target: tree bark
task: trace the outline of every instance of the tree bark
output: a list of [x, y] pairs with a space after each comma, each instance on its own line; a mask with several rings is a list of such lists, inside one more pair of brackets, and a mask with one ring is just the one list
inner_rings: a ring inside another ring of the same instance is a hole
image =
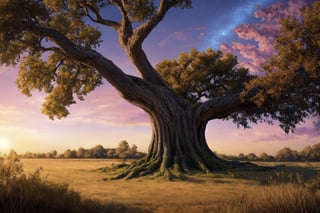
[[[197, 111], [190, 105], [182, 107], [177, 107], [177, 105], [168, 108], [168, 103], [165, 103], [149, 111], [150, 119], [152, 126], [152, 137], [147, 156], [141, 160], [129, 165], [125, 171], [119, 174], [116, 178], [130, 178], [153, 174], [157, 174], [161, 176], [165, 176], [169, 178], [182, 178], [186, 174], [191, 174], [196, 172], [207, 173], [222, 169], [229, 165], [230, 163], [217, 157], [210, 149], [207, 144], [205, 137], [205, 131], [207, 122], [200, 122], [198, 118]], [[164, 111], [169, 109], [165, 114]]]

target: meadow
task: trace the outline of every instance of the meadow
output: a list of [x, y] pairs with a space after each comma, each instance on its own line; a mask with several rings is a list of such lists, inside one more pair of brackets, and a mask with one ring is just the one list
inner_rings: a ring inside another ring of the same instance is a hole
[[154, 178], [146, 177], [128, 180], [103, 180], [109, 175], [97, 169], [99, 168], [120, 164], [122, 160], [71, 159], [22, 159], [23, 168], [26, 173], [31, 173], [40, 167], [42, 168], [41, 174], [43, 178], [56, 183], [68, 184], [70, 188], [80, 193], [81, 197], [93, 199], [105, 203], [111, 203], [122, 204], [128, 207], [128, 211], [135, 208], [144, 210], [147, 212], [270, 212], [271, 209], [274, 212], [317, 212], [320, 208], [320, 163], [279, 163], [275, 162], [269, 163], [258, 163], [264, 166], [276, 166], [276, 169], [261, 171], [239, 171], [219, 172], [214, 174], [202, 175], [194, 175], [185, 180], [181, 180], [167, 181], [160, 178]]

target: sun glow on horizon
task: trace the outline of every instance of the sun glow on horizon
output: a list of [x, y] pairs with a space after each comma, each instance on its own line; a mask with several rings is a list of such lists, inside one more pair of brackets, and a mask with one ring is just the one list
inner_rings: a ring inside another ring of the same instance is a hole
[[3, 152], [1, 153], [5, 153], [9, 152], [10, 148], [10, 143], [8, 139], [4, 138], [0, 138], [0, 153]]

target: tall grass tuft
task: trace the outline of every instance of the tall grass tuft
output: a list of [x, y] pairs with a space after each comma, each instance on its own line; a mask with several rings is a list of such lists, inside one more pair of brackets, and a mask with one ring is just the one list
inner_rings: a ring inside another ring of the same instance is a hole
[[267, 179], [264, 177], [260, 180], [260, 184], [249, 186], [243, 191], [238, 193], [227, 202], [221, 203], [205, 212], [226, 213], [301, 213], [320, 213], [320, 172], [315, 176], [306, 177], [298, 173], [297, 174], [280, 171], [274, 174]]
[[40, 171], [41, 169], [36, 170], [33, 174], [29, 175], [24, 174], [22, 165], [16, 153], [13, 150], [5, 159], [1, 158], [0, 161], [0, 212], [11, 213], [65, 213], [92, 213], [115, 212], [147, 212], [147, 211], [115, 203], [104, 204], [99, 202], [100, 201], [86, 199], [86, 200], [81, 199], [80, 194], [68, 188], [68, 185], [62, 184], [58, 184], [50, 182], [41, 178]]
[[247, 191], [236, 196], [234, 200], [230, 204], [227, 212], [248, 213], [271, 213], [269, 212], [278, 213], [320, 213], [320, 197], [316, 196], [313, 192], [304, 187], [289, 183], [289, 184], [274, 185], [268, 186], [259, 186], [256, 188]]

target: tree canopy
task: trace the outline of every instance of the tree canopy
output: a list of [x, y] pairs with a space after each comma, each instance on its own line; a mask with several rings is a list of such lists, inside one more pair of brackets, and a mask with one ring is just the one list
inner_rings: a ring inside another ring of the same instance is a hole
[[[270, 58], [268, 62], [264, 65], [265, 75], [251, 81], [246, 87], [246, 91], [252, 91], [254, 87], [258, 89], [256, 94], [250, 99], [259, 106], [267, 105], [270, 111], [271, 118], [275, 120], [279, 120], [283, 129], [287, 132], [292, 131], [299, 122], [303, 121], [306, 117], [319, 115], [320, 109], [320, 63], [320, 24], [320, 1], [315, 1], [312, 6], [306, 7], [301, 10], [301, 19], [289, 17], [282, 20], [282, 26], [279, 37], [276, 42], [275, 46], [278, 53]], [[266, 104], [271, 101], [271, 104]]]
[[250, 75], [248, 70], [241, 67], [237, 67], [238, 63], [237, 58], [230, 54], [223, 55], [221, 51], [214, 52], [211, 48], [203, 52], [198, 52], [195, 48], [188, 53], [181, 53], [177, 60], [164, 60], [157, 64], [157, 69], [161, 75], [179, 96], [193, 103], [199, 102], [228, 94], [240, 92], [244, 89], [245, 82], [249, 82], [254, 76]]
[[[231, 119], [238, 125], [246, 127], [251, 123], [280, 121], [280, 126], [287, 132], [293, 131], [297, 124], [309, 116], [319, 115], [320, 109], [320, 77], [319, 8], [320, 3], [316, 1], [312, 6], [303, 9], [301, 19], [287, 17], [282, 23], [283, 27], [276, 45], [278, 53], [264, 65], [265, 73], [261, 76], [252, 76], [247, 69], [238, 67], [237, 57], [209, 49], [203, 52], [192, 50], [188, 53], [183, 53], [175, 60], [165, 60], [153, 67], [143, 49], [143, 42], [163, 19], [171, 8], [191, 8], [191, 0], [60, 0], [23, 0], [15, 1], [5, 0], [0, 3], [0, 64], [11, 65], [20, 65], [20, 71], [16, 82], [18, 87], [23, 94], [30, 96], [35, 89], [47, 93], [43, 106], [42, 112], [52, 119], [65, 117], [69, 114], [68, 107], [78, 100], [83, 100], [86, 95], [102, 84], [102, 79], [107, 80], [125, 100], [141, 108], [149, 115], [152, 128], [152, 138], [148, 155], [142, 160], [129, 167], [120, 177], [131, 177], [149, 174], [159, 169], [162, 175], [173, 176], [171, 171], [186, 172], [193, 170], [205, 172], [216, 170], [233, 164], [218, 158], [210, 149], [205, 141], [205, 131], [207, 123], [213, 119]], [[113, 29], [118, 34], [118, 41], [135, 68], [140, 77], [131, 76], [95, 49], [102, 43], [100, 30], [106, 27]], [[119, 18], [111, 16], [105, 11], [110, 6], [118, 11]]]

